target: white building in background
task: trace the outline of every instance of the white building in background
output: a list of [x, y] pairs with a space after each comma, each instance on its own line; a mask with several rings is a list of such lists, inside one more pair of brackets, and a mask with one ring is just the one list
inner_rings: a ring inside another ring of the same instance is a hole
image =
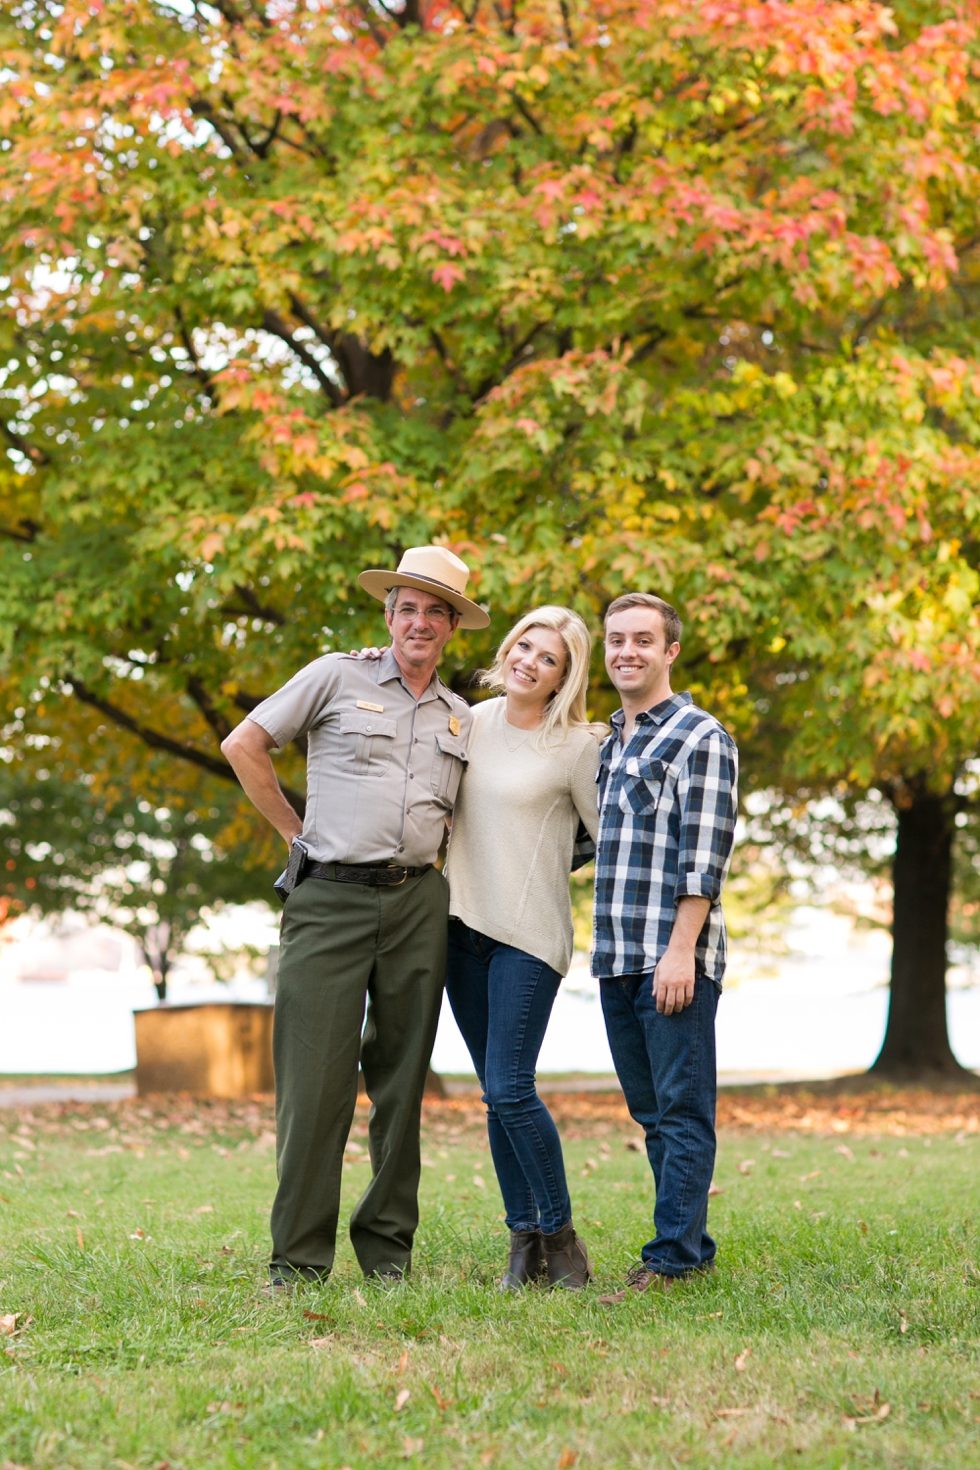
[[[718, 1062], [722, 1080], [816, 1077], [868, 1067], [880, 1046], [887, 1010], [890, 943], [885, 931], [860, 929], [851, 918], [824, 909], [800, 908], [787, 929], [788, 954], [760, 956], [736, 945], [718, 1015]], [[157, 997], [134, 940], [123, 934], [68, 915], [55, 924], [18, 919], [0, 931], [0, 1074], [106, 1074], [135, 1067], [133, 1011], [155, 1005]], [[538, 1066], [541, 1073], [612, 1073], [597, 984], [590, 978], [586, 956], [578, 955], [558, 995]], [[216, 983], [199, 953], [173, 967], [169, 1000], [177, 1005], [227, 999], [262, 1001], [270, 994], [265, 977], [242, 972], [227, 985]], [[227, 912], [192, 938], [199, 949], [229, 949], [248, 943], [265, 954], [278, 943], [275, 915], [258, 905]], [[980, 991], [968, 969], [950, 971], [949, 1016], [953, 1049], [964, 1065], [980, 1067]], [[433, 1057], [435, 1070], [450, 1074], [471, 1074], [471, 1062], [445, 1002]]]

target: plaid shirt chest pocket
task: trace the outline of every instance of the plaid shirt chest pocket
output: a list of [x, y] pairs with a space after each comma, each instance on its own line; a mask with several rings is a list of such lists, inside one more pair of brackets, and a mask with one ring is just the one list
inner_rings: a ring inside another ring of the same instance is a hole
[[342, 712], [338, 722], [339, 762], [345, 770], [358, 775], [382, 775], [390, 764], [397, 728], [396, 721], [367, 711]]
[[632, 814], [640, 817], [651, 816], [656, 812], [662, 797], [668, 772], [668, 768], [662, 760], [642, 756], [626, 757], [623, 764], [618, 802], [619, 810], [626, 815]]

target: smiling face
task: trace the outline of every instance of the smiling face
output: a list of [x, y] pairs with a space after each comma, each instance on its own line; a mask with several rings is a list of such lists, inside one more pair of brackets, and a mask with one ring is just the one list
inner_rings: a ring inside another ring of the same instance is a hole
[[502, 674], [504, 688], [510, 698], [525, 705], [540, 705], [542, 710], [561, 684], [568, 666], [568, 655], [562, 636], [554, 630], [538, 626], [532, 626], [524, 631], [504, 657]]
[[393, 612], [385, 614], [392, 639], [392, 645], [398, 662], [404, 667], [421, 671], [429, 664], [435, 665], [458, 620], [458, 615], [450, 605], [436, 596], [411, 588], [399, 588]]
[[670, 669], [680, 651], [680, 644], [676, 641], [667, 647], [663, 617], [657, 609], [635, 606], [613, 613], [608, 618], [605, 633], [605, 663], [611, 681], [626, 703], [638, 709], [649, 708], [670, 696]]

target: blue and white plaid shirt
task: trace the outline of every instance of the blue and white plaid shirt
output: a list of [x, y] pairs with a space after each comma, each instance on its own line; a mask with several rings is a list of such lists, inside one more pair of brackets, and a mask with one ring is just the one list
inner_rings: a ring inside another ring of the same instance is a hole
[[597, 845], [592, 974], [599, 979], [653, 971], [669, 944], [679, 898], [690, 895], [710, 898], [711, 908], [696, 947], [696, 970], [721, 985], [726, 963], [726, 932], [720, 898], [731, 855], [737, 811], [737, 747], [716, 718], [695, 706], [690, 694], [682, 692], [637, 716], [631, 738], [619, 757], [624, 719], [622, 710], [612, 716], [613, 732], [602, 746], [598, 778], [600, 823]]

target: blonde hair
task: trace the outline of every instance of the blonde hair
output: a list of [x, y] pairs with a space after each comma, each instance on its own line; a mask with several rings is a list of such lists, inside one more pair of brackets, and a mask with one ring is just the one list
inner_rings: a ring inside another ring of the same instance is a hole
[[492, 666], [480, 675], [479, 684], [499, 694], [504, 691], [503, 669], [506, 658], [517, 641], [531, 628], [540, 627], [560, 633], [566, 652], [566, 666], [562, 681], [551, 697], [541, 724], [535, 732], [532, 743], [540, 748], [555, 739], [565, 741], [571, 728], [589, 727], [599, 739], [606, 727], [590, 725], [586, 702], [593, 638], [582, 618], [572, 610], [559, 606], [544, 606], [526, 613], [499, 644]]

